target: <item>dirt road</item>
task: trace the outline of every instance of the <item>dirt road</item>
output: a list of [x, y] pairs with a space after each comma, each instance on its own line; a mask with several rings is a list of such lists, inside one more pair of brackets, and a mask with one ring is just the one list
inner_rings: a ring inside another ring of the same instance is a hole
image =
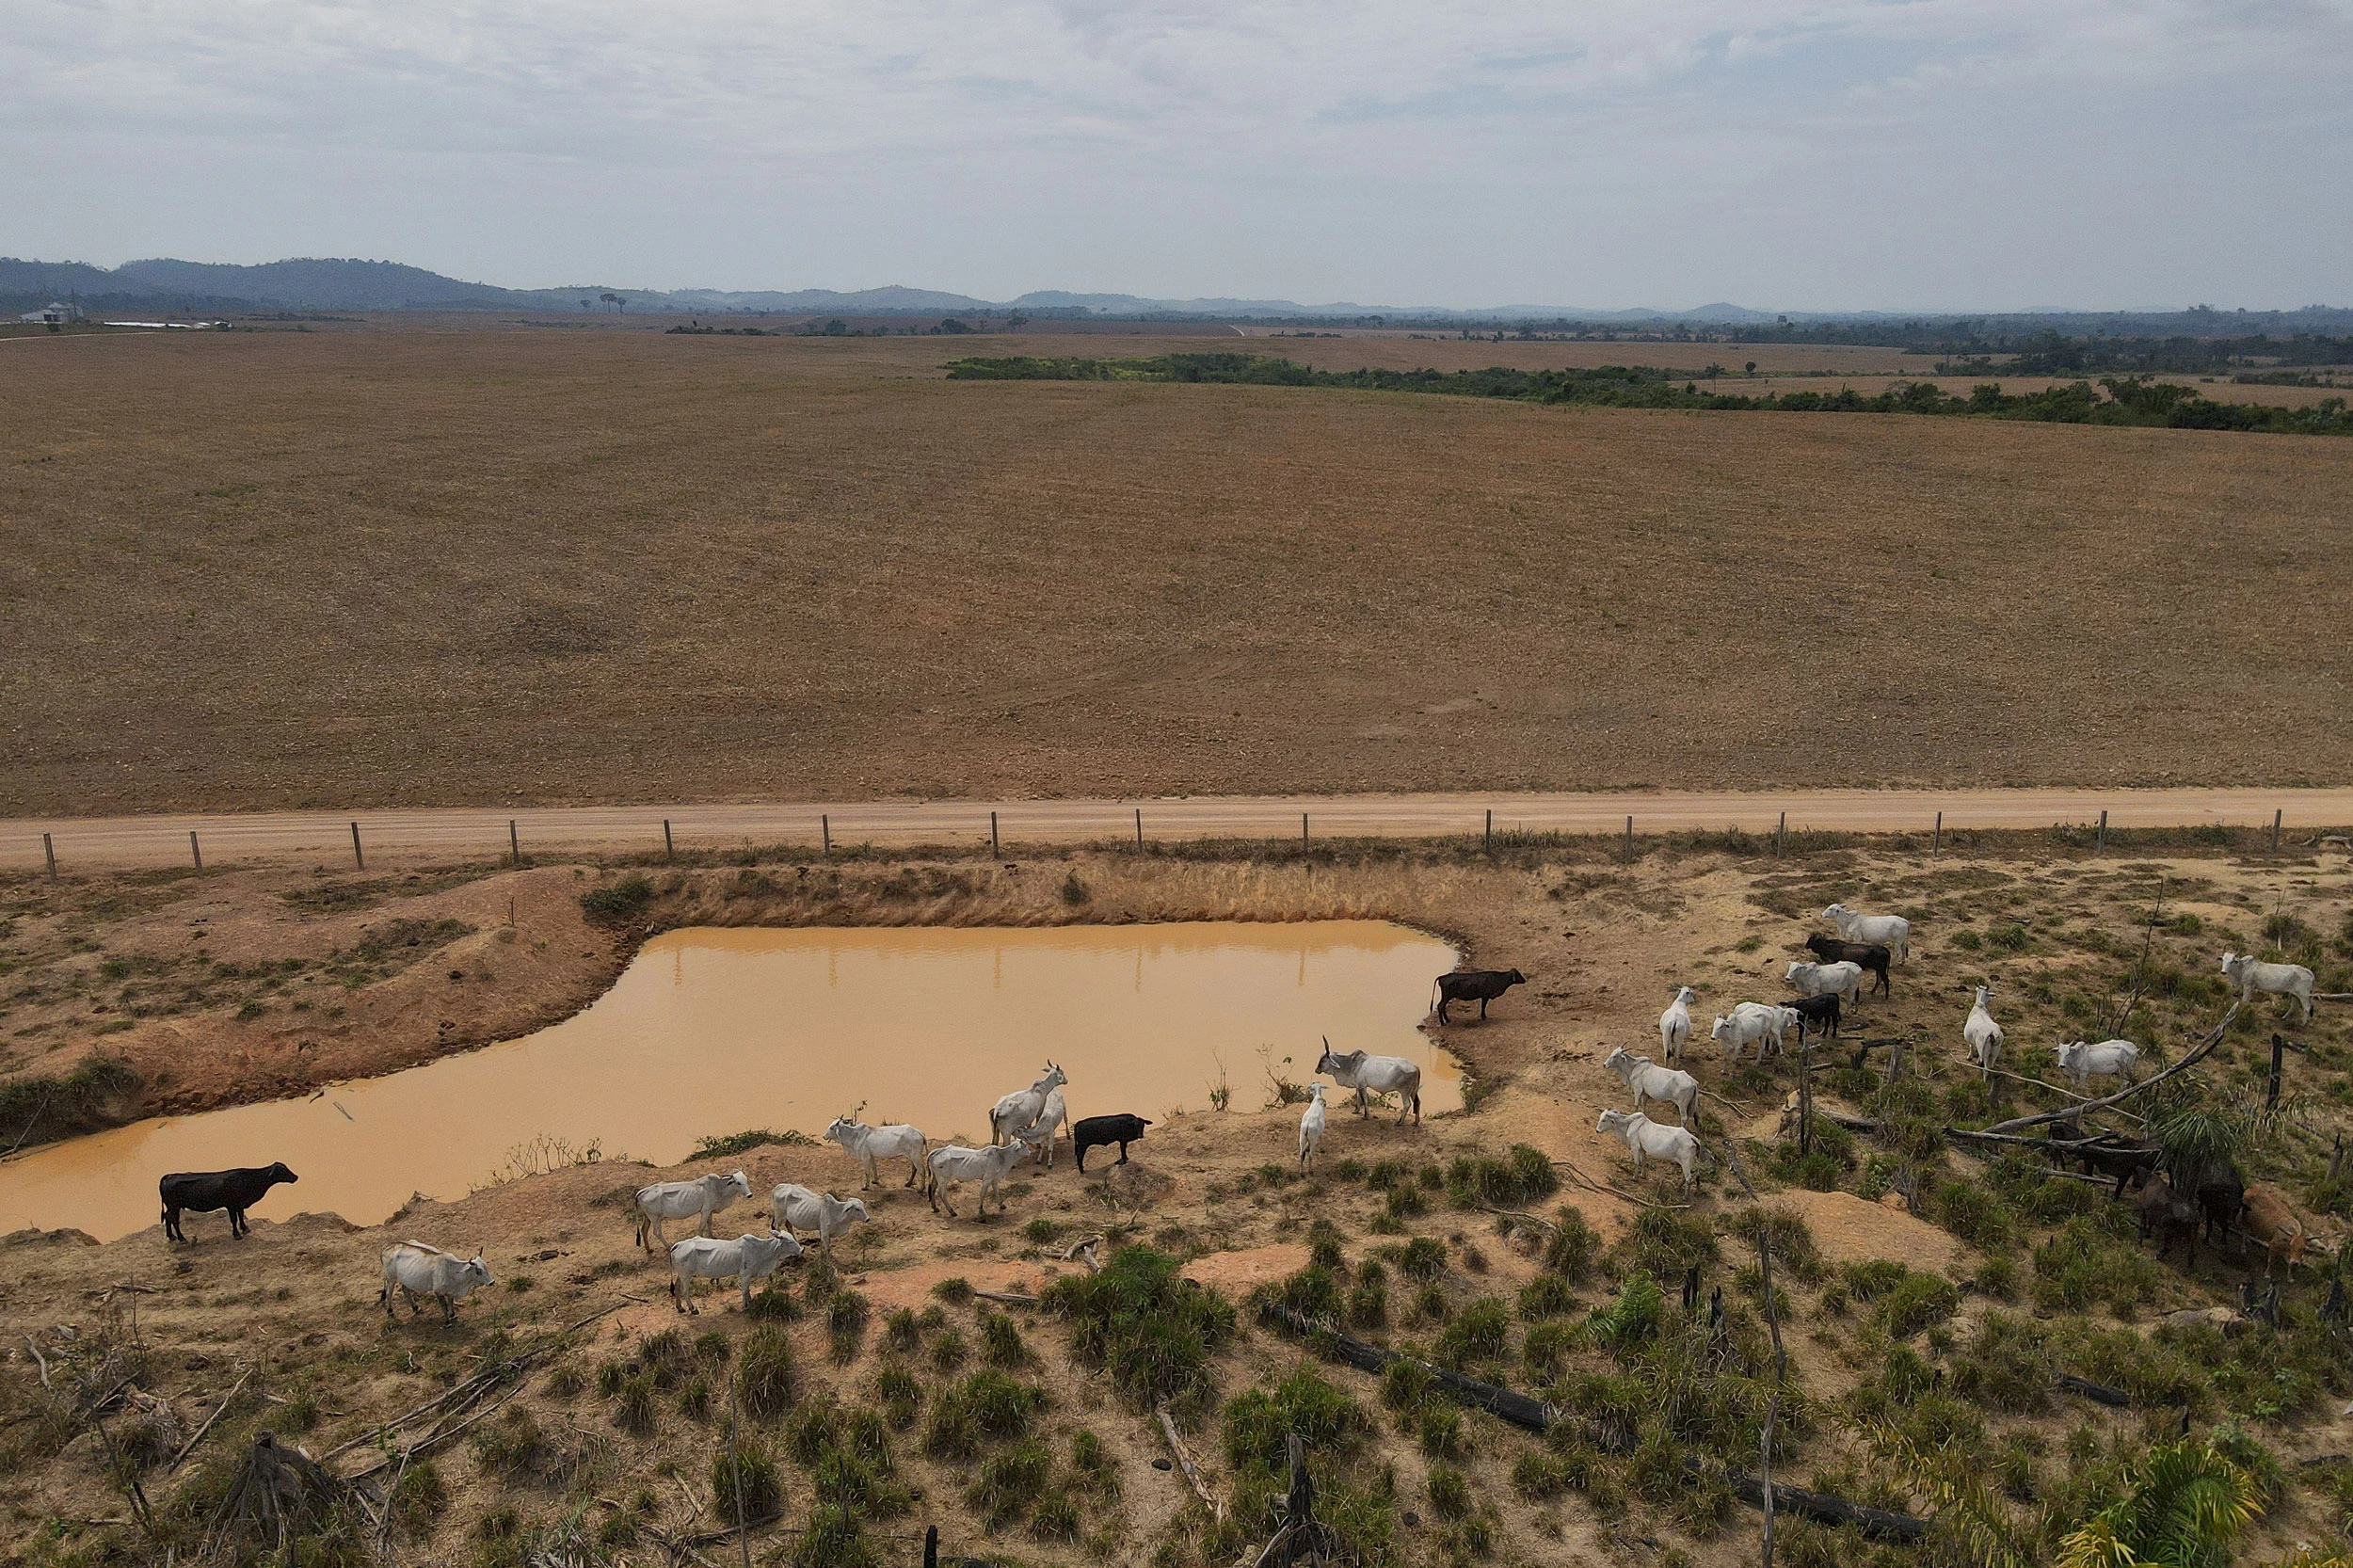
[[337, 859], [353, 855], [352, 824], [358, 821], [362, 855], [504, 853], [571, 849], [642, 851], [662, 848], [665, 823], [678, 848], [818, 841], [828, 832], [834, 845], [980, 844], [995, 830], [1003, 843], [1061, 843], [1129, 838], [1138, 831], [1159, 840], [1224, 837], [1289, 838], [1305, 829], [1313, 838], [1454, 836], [1481, 831], [1492, 809], [1495, 829], [1593, 834], [1622, 832], [1630, 814], [1637, 833], [1731, 828], [1770, 832], [1785, 810], [1791, 830], [1927, 831], [1942, 812], [1945, 828], [2033, 828], [2096, 822], [2105, 809], [2113, 827], [2269, 825], [2276, 811], [2298, 833], [2353, 824], [2353, 789], [2273, 789], [1875, 791], [1440, 794], [766, 804], [376, 810], [358, 815], [300, 812], [0, 820], [0, 867], [41, 867], [47, 833], [62, 866], [189, 863], [191, 832], [207, 865], [237, 860]]

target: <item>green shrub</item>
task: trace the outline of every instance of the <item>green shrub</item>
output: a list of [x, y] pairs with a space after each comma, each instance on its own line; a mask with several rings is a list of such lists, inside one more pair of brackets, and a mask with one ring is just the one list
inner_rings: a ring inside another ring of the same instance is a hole
[[1514, 1144], [1504, 1159], [1467, 1155], [1456, 1157], [1448, 1170], [1445, 1180], [1451, 1198], [1458, 1207], [1472, 1208], [1482, 1206], [1519, 1208], [1556, 1192], [1559, 1183], [1547, 1155], [1527, 1144]]
[[611, 885], [591, 889], [582, 894], [579, 901], [584, 916], [593, 923], [610, 926], [626, 926], [643, 914], [654, 897], [654, 888], [646, 876], [633, 874]]
[[731, 1526], [738, 1518], [747, 1521], [765, 1519], [778, 1511], [782, 1498], [777, 1468], [766, 1446], [755, 1440], [739, 1440], [732, 1454], [724, 1446], [713, 1460], [712, 1485], [716, 1518]]
[[912, 1352], [918, 1349], [920, 1343], [920, 1325], [916, 1314], [909, 1309], [900, 1308], [889, 1313], [885, 1320], [885, 1344], [890, 1351]]
[[1346, 1309], [1348, 1320], [1352, 1326], [1362, 1329], [1380, 1329], [1387, 1326], [1388, 1311], [1385, 1272], [1379, 1261], [1369, 1259], [1357, 1271], [1357, 1282], [1349, 1296]]
[[623, 1430], [641, 1438], [650, 1434], [656, 1428], [655, 1393], [651, 1378], [642, 1371], [626, 1377], [620, 1384], [615, 1402], [614, 1421]]
[[1385, 1210], [1391, 1221], [1401, 1221], [1421, 1215], [1428, 1210], [1428, 1199], [1417, 1186], [1400, 1184], [1389, 1189]]
[[934, 1339], [930, 1352], [930, 1358], [936, 1370], [943, 1374], [952, 1372], [963, 1363], [968, 1353], [966, 1342], [962, 1332], [951, 1326], [940, 1331]]
[[866, 1299], [855, 1290], [843, 1288], [836, 1291], [826, 1302], [826, 1320], [832, 1356], [837, 1363], [845, 1365], [856, 1360], [861, 1347], [870, 1311]]
[[1232, 1307], [1213, 1292], [1185, 1286], [1179, 1278], [1180, 1260], [1147, 1246], [1130, 1244], [1115, 1251], [1098, 1274], [1067, 1276], [1048, 1287], [1041, 1301], [1046, 1309], [1064, 1315], [1072, 1323], [1072, 1352], [1083, 1363], [1107, 1368], [1116, 1387], [1145, 1408], [1190, 1395], [1204, 1396], [1209, 1391], [1209, 1366], [1211, 1355], [1232, 1338], [1238, 1326]]
[[893, 1427], [903, 1431], [912, 1424], [921, 1400], [921, 1383], [903, 1362], [891, 1361], [885, 1363], [875, 1376], [875, 1395], [884, 1414]]
[[982, 1443], [1025, 1435], [1034, 1418], [1044, 1408], [1048, 1400], [1042, 1388], [1016, 1382], [996, 1369], [984, 1368], [936, 1395], [924, 1439], [925, 1451], [939, 1459], [969, 1458]]
[[1657, 1281], [1648, 1272], [1637, 1270], [1625, 1280], [1615, 1300], [1606, 1306], [1595, 1308], [1589, 1318], [1589, 1327], [1596, 1342], [1623, 1356], [1656, 1336], [1664, 1315], [1664, 1298]]
[[1343, 1304], [1340, 1286], [1332, 1272], [1322, 1265], [1311, 1262], [1307, 1267], [1289, 1276], [1275, 1287], [1261, 1288], [1265, 1298], [1311, 1319], [1327, 1320], [1339, 1316]]
[[2121, 1316], [2153, 1295], [2159, 1274], [2159, 1266], [2137, 1247], [2107, 1235], [2102, 1217], [2084, 1215], [2072, 1219], [2033, 1253], [2034, 1298], [2044, 1309], [2076, 1311], [2103, 1300]]
[[1274, 1385], [1248, 1389], [1226, 1403], [1222, 1417], [1224, 1443], [1228, 1463], [1237, 1470], [1257, 1469], [1267, 1475], [1288, 1475], [1287, 1436], [1297, 1432], [1309, 1453], [1346, 1457], [1355, 1452], [1373, 1431], [1371, 1421], [1355, 1400], [1311, 1368], [1303, 1366]]
[[1440, 1464], [1432, 1466], [1427, 1479], [1427, 1494], [1432, 1512], [1439, 1518], [1451, 1520], [1463, 1518], [1469, 1512], [1472, 1505], [1468, 1480], [1462, 1471], [1449, 1464]]
[[2003, 1313], [1990, 1312], [1977, 1324], [1966, 1349], [1949, 1362], [1948, 1384], [1954, 1393], [1988, 1409], [2009, 1414], [2039, 1414], [2047, 1408], [2055, 1367], [2046, 1338], [2037, 1324]]
[[1008, 1370], [1021, 1370], [1036, 1365], [1038, 1359], [1031, 1351], [1010, 1315], [1000, 1312], [990, 1312], [982, 1319], [983, 1358], [987, 1365]]
[[1118, 1466], [1108, 1448], [1099, 1436], [1091, 1430], [1080, 1428], [1073, 1433], [1071, 1439], [1071, 1468], [1085, 1489], [1106, 1496], [1116, 1497], [1120, 1488]]
[[1320, 1217], [1311, 1222], [1308, 1233], [1311, 1264], [1337, 1277], [1345, 1274], [1346, 1267], [1340, 1232], [1329, 1220]]
[[1578, 1329], [1561, 1321], [1544, 1321], [1528, 1329], [1522, 1347], [1522, 1358], [1530, 1377], [1539, 1380], [1547, 1379], [1559, 1371], [1578, 1341]]
[[1435, 1280], [1445, 1272], [1448, 1254], [1443, 1243], [1432, 1238], [1417, 1237], [1401, 1244], [1395, 1244], [1381, 1249], [1381, 1256], [1397, 1266], [1400, 1271], [1409, 1278], [1420, 1281]]
[[1523, 1320], [1533, 1322], [1567, 1315], [1578, 1304], [1569, 1282], [1561, 1275], [1546, 1272], [1538, 1273], [1518, 1292], [1517, 1304], [1518, 1315]]
[[1462, 1413], [1450, 1404], [1433, 1401], [1424, 1405], [1415, 1422], [1417, 1446], [1426, 1456], [1435, 1459], [1461, 1458], [1466, 1451]]
[[1993, 1250], [2007, 1245], [2013, 1240], [2016, 1227], [2013, 1216], [1997, 1193], [1977, 1182], [1954, 1179], [1942, 1182], [1933, 1189], [1932, 1210], [1935, 1218], [1957, 1238], [1982, 1250]]
[[1484, 1297], [1468, 1304], [1438, 1337], [1438, 1359], [1441, 1364], [1456, 1369], [1474, 1363], [1491, 1363], [1507, 1354], [1510, 1312], [1499, 1298]]
[[798, 1406], [783, 1424], [783, 1441], [785, 1453], [803, 1468], [813, 1466], [834, 1441], [837, 1413], [829, 1400], [823, 1399]]
[[1077, 1541], [1080, 1528], [1080, 1518], [1077, 1503], [1066, 1492], [1050, 1489], [1040, 1496], [1032, 1512], [1029, 1531], [1033, 1538], [1043, 1541], [1069, 1543]]
[[1881, 1299], [1875, 1319], [1892, 1338], [1905, 1338], [1933, 1324], [1948, 1320], [1959, 1307], [1959, 1291], [1950, 1282], [1931, 1274], [1913, 1272]]
[[753, 1328], [744, 1338], [737, 1364], [738, 1397], [744, 1410], [759, 1417], [774, 1417], [790, 1408], [794, 1399], [797, 1370], [792, 1345], [783, 1328], [763, 1322]]
[[448, 1490], [432, 1459], [418, 1460], [401, 1470], [388, 1500], [393, 1528], [411, 1540], [426, 1539], [447, 1508]]
[[961, 1277], [951, 1277], [938, 1281], [933, 1288], [933, 1293], [941, 1301], [952, 1305], [959, 1305], [968, 1303], [973, 1297], [973, 1290], [968, 1281]]
[[1727, 1230], [1754, 1247], [1762, 1237], [1769, 1232], [1773, 1265], [1777, 1274], [1808, 1285], [1820, 1281], [1826, 1270], [1809, 1225], [1801, 1214], [1787, 1208], [1753, 1205], [1737, 1211], [1727, 1223]]
[[753, 1295], [746, 1316], [753, 1322], [796, 1322], [802, 1316], [801, 1306], [789, 1291], [772, 1284]]
[[967, 1503], [984, 1515], [987, 1528], [995, 1531], [1021, 1519], [1050, 1476], [1051, 1455], [1041, 1442], [1026, 1438], [1011, 1444], [984, 1462], [967, 1493]]
[[488, 1472], [510, 1480], [532, 1472], [543, 1455], [545, 1447], [539, 1427], [528, 1410], [512, 1404], [499, 1419], [477, 1430], [472, 1445], [478, 1464]]
[[1580, 1211], [1572, 1205], [1563, 1204], [1556, 1212], [1556, 1224], [1547, 1240], [1542, 1260], [1544, 1268], [1574, 1283], [1584, 1280], [1600, 1250], [1599, 1240]]
[[1720, 1256], [1717, 1240], [1708, 1219], [1663, 1208], [1641, 1208], [1612, 1251], [1621, 1267], [1629, 1272], [1644, 1272], [1659, 1279], [1681, 1279], [1691, 1266], [1711, 1267]]
[[680, 1390], [679, 1401], [680, 1412], [691, 1418], [699, 1420], [707, 1417], [711, 1412], [712, 1392], [709, 1378], [697, 1375], [687, 1382]]
[[879, 1558], [873, 1544], [865, 1537], [857, 1514], [838, 1505], [821, 1504], [811, 1510], [808, 1526], [794, 1548], [792, 1560], [794, 1568], [877, 1568]]
[[910, 1492], [891, 1480], [887, 1449], [881, 1463], [840, 1443], [826, 1445], [811, 1470], [812, 1492], [820, 1503], [838, 1506], [857, 1516], [887, 1519], [901, 1516], [913, 1506]]

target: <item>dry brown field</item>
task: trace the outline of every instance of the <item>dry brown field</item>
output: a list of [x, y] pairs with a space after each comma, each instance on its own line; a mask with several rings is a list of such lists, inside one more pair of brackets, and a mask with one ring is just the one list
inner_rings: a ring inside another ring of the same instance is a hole
[[[1679, 785], [2341, 782], [2350, 772], [2353, 442], [1855, 416], [1682, 415], [1286, 389], [946, 382], [938, 366], [961, 352], [1105, 352], [1103, 337], [830, 340], [675, 337], [632, 328], [280, 331], [10, 343], [0, 415], [16, 439], [0, 471], [1, 815], [200, 807]], [[1430, 344], [1341, 338], [1317, 351], [1405, 353]], [[1201, 340], [1135, 338], [1127, 348], [1198, 347]]]

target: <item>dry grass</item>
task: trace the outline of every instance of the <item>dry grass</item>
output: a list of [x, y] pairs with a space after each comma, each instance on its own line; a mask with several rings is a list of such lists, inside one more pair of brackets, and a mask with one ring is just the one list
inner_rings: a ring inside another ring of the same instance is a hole
[[[13, 655], [0, 671], [0, 813], [358, 803], [1779, 783], [2301, 782], [2353, 772], [2339, 695], [2353, 671], [2344, 623], [2353, 442], [1850, 416], [1657, 414], [1265, 388], [944, 383], [936, 367], [956, 352], [1203, 348], [1205, 338], [697, 340], [638, 330], [409, 330], [42, 341], [15, 347], [0, 412], [24, 436], [0, 472], [0, 587]], [[1432, 344], [1337, 338], [1315, 351], [1421, 355]]]

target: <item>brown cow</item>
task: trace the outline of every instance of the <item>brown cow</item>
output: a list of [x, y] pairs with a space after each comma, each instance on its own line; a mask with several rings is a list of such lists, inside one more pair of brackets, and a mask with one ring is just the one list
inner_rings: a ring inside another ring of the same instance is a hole
[[2295, 1265], [2305, 1258], [2312, 1241], [2308, 1228], [2282, 1192], [2267, 1185], [2255, 1184], [2246, 1189], [2242, 1223], [2245, 1233], [2266, 1249], [2266, 1277], [2283, 1257], [2291, 1280]]

